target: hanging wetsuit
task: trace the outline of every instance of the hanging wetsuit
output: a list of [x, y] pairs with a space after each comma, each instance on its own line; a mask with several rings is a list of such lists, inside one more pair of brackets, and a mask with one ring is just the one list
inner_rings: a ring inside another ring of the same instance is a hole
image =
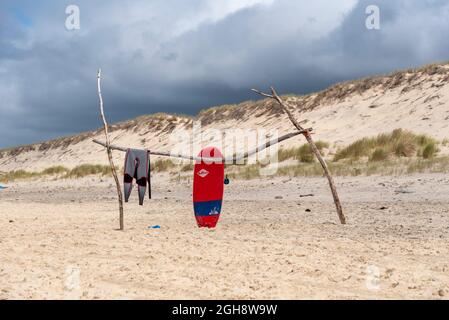
[[139, 201], [139, 205], [143, 205], [147, 182], [149, 187], [149, 197], [151, 200], [150, 165], [150, 156], [148, 151], [144, 150], [128, 149], [126, 153], [124, 169], [124, 186], [125, 202], [128, 202], [131, 193], [133, 182], [135, 178], [138, 186]]

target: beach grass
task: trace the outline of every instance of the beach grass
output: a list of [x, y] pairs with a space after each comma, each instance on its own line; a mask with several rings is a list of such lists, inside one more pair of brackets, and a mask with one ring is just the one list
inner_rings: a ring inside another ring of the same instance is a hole
[[437, 142], [435, 139], [423, 134], [416, 134], [410, 131], [401, 129], [396, 129], [389, 133], [380, 134], [375, 137], [367, 137], [360, 139], [345, 147], [337, 150], [333, 160], [335, 162], [345, 159], [357, 160], [361, 158], [367, 158], [373, 161], [386, 160], [387, 158], [400, 157], [415, 157], [413, 156], [424, 157], [427, 159], [432, 158], [438, 153]]
[[[338, 149], [334, 155], [330, 152], [330, 143], [323, 141], [316, 141], [317, 148], [327, 157], [329, 168], [334, 176], [387, 175], [395, 175], [432, 172], [449, 172], [449, 156], [438, 156], [439, 150], [438, 145], [448, 144], [447, 139], [440, 142], [429, 136], [401, 129], [397, 129], [389, 133], [380, 134], [374, 137], [366, 137], [358, 140], [345, 147]], [[304, 144], [297, 148], [279, 149], [277, 166], [275, 170], [271, 172], [271, 176], [308, 177], [324, 175], [321, 166], [316, 160], [308, 144]], [[71, 169], [61, 166], [53, 166], [37, 172], [21, 170], [7, 172], [0, 176], [0, 182], [48, 177], [55, 179], [76, 179], [91, 175], [111, 175], [110, 166], [95, 164], [83, 164]], [[261, 170], [268, 165], [258, 162], [253, 164], [239, 165], [226, 165], [226, 172], [229, 178], [247, 180], [265, 177], [266, 170]], [[191, 178], [190, 173], [194, 168], [194, 162], [176, 164], [170, 159], [157, 159], [151, 163], [151, 171], [156, 172], [163, 172], [178, 173], [184, 177]], [[120, 171], [123, 175], [123, 167]]]

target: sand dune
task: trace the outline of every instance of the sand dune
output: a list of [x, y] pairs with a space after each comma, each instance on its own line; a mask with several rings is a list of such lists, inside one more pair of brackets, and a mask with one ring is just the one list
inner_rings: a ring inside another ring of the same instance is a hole
[[[315, 128], [315, 139], [328, 141], [336, 147], [346, 145], [360, 138], [394, 130], [398, 128], [409, 129], [417, 133], [424, 133], [439, 139], [449, 138], [449, 65], [431, 65], [421, 69], [398, 72], [391, 75], [365, 79], [336, 85], [322, 92], [304, 96], [289, 96], [288, 101], [295, 109], [298, 119], [309, 119], [307, 126]], [[225, 130], [230, 128], [249, 129], [264, 128], [268, 134], [270, 130], [278, 130], [280, 135], [294, 131], [285, 115], [281, 113], [279, 107], [271, 101], [263, 100], [256, 102], [246, 102], [238, 105], [213, 108], [204, 111], [195, 118], [161, 114], [140, 117], [126, 122], [115, 124], [112, 128], [112, 143], [125, 146], [171, 151], [175, 145], [174, 133], [182, 131], [192, 134], [193, 122], [201, 122], [202, 145], [216, 144], [207, 133], [213, 134], [212, 129]], [[107, 164], [107, 159], [101, 147], [90, 142], [94, 138], [103, 139], [103, 132], [95, 131], [34, 145], [0, 151], [0, 171], [8, 171], [20, 169], [39, 170], [61, 164], [70, 168], [82, 164]], [[302, 138], [298, 137], [282, 143], [282, 146], [297, 145]], [[117, 163], [122, 163], [122, 154], [114, 153]], [[202, 146], [199, 142], [193, 153], [197, 154]], [[191, 154], [190, 147], [186, 147], [182, 152]], [[236, 151], [242, 151], [246, 146], [238, 145]], [[256, 147], [258, 143], [254, 143], [251, 147]]]

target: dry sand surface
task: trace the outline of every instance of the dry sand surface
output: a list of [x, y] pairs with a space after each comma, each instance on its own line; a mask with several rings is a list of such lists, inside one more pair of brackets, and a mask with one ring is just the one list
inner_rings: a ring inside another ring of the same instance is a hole
[[[226, 187], [223, 211], [218, 227], [213, 230], [196, 228], [191, 200], [191, 184], [187, 181], [180, 183], [169, 182], [166, 175], [154, 177], [154, 200], [146, 199], [143, 207], [138, 207], [135, 192], [125, 208], [125, 232], [117, 231], [118, 217], [114, 188], [110, 178], [90, 177], [78, 180], [35, 181], [10, 184], [10, 188], [0, 191], [0, 299], [216, 299], [319, 299], [323, 298], [374, 299], [412, 298], [445, 299], [449, 298], [449, 174], [396, 177], [337, 178], [338, 185], [349, 222], [346, 226], [339, 225], [328, 188], [324, 178], [292, 179], [281, 178], [249, 181], [233, 181]], [[148, 229], [154, 225], [160, 225], [161, 229]]]

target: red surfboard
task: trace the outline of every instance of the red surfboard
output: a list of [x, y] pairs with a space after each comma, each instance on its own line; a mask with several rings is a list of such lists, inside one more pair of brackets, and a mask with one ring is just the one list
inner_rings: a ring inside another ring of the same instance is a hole
[[[220, 216], [222, 205], [224, 186], [224, 162], [196, 161], [194, 168], [193, 189], [193, 200], [195, 217], [199, 228], [200, 227], [215, 228]], [[200, 151], [198, 157], [209, 158], [222, 158], [222, 155], [219, 149], [214, 147], [208, 147]]]

